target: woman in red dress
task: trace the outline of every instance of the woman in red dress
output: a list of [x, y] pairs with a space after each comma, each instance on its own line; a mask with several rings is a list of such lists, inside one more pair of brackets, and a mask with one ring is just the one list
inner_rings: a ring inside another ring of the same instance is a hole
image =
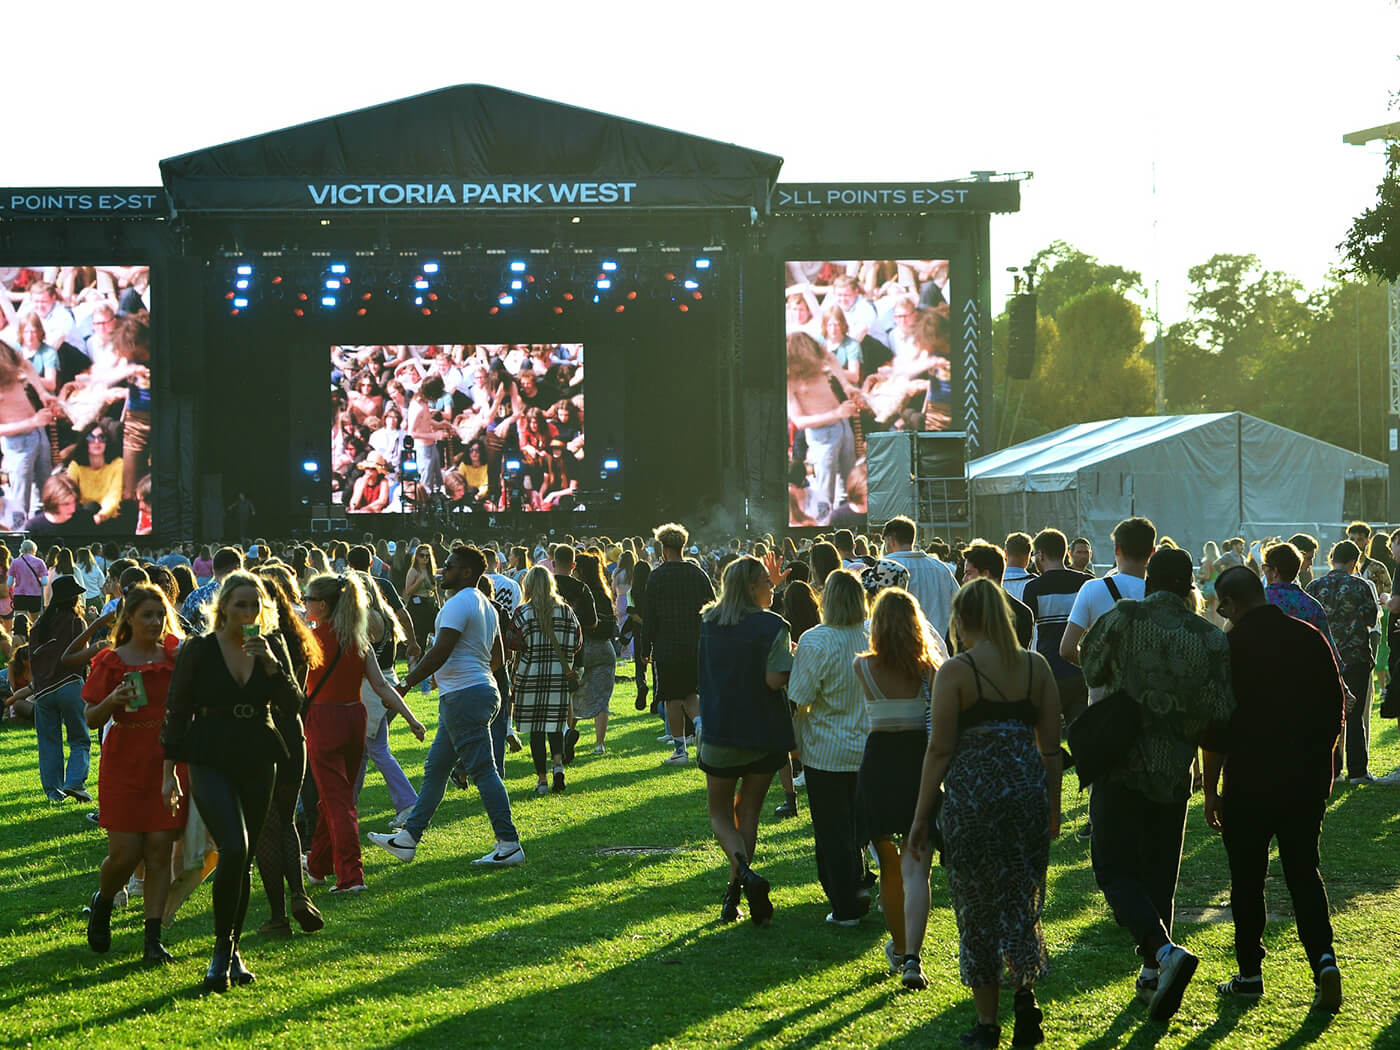
[[138, 584], [126, 593], [117, 612], [112, 648], [103, 649], [94, 659], [83, 692], [89, 726], [96, 727], [113, 720], [101, 750], [99, 774], [99, 824], [108, 831], [109, 852], [101, 867], [99, 890], [92, 896], [87, 935], [90, 948], [102, 954], [111, 946], [110, 923], [113, 899], [144, 859], [146, 870], [144, 893], [145, 919], [144, 963], [159, 964], [173, 959], [160, 942], [160, 926], [170, 882], [172, 847], [186, 822], [186, 771], [165, 759], [160, 737], [169, 686], [182, 636], [177, 617], [162, 591], [150, 584]]

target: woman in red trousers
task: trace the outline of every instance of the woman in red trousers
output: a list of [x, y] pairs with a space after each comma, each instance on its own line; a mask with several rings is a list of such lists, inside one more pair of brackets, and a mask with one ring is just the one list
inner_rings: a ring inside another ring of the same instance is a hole
[[305, 725], [308, 763], [319, 794], [318, 819], [307, 860], [308, 880], [312, 886], [323, 884], [333, 871], [337, 881], [331, 893], [353, 893], [365, 890], [354, 786], [365, 748], [367, 713], [360, 699], [361, 682], [366, 679], [388, 709], [401, 713], [417, 740], [424, 740], [425, 730], [393, 687], [388, 684], [371, 652], [367, 623], [367, 599], [362, 585], [353, 574], [317, 576], [310, 580], [305, 591], [306, 612], [323, 653], [322, 663], [308, 676], [307, 693], [310, 703]]

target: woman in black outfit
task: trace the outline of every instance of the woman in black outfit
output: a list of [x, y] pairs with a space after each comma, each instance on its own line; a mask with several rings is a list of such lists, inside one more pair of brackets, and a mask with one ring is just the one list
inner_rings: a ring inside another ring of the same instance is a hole
[[273, 709], [284, 719], [300, 709], [304, 695], [292, 677], [286, 645], [276, 633], [276, 610], [261, 582], [248, 572], [234, 572], [225, 577], [216, 595], [213, 631], [186, 642], [180, 652], [170, 690], [162, 739], [167, 758], [189, 762], [191, 794], [220, 852], [213, 885], [216, 943], [203, 987], [206, 992], [225, 992], [231, 983], [252, 984], [255, 976], [244, 967], [238, 948], [249, 899], [253, 848], [259, 838], [273, 793], [277, 763], [289, 754], [274, 724]]
[[[302, 711], [283, 713], [273, 709], [274, 722], [289, 754], [278, 762], [273, 800], [256, 847], [256, 863], [272, 915], [258, 930], [262, 936], [286, 937], [292, 934], [286, 906], [290, 898], [292, 916], [305, 933], [317, 932], [324, 927], [324, 919], [306, 892], [301, 862], [301, 841], [295, 819], [295, 809], [306, 771], [306, 753]], [[303, 690], [308, 671], [322, 663], [321, 646], [294, 610], [300, 596], [294, 577], [285, 565], [273, 564], [256, 569], [277, 609], [278, 632], [289, 653], [293, 679]]]

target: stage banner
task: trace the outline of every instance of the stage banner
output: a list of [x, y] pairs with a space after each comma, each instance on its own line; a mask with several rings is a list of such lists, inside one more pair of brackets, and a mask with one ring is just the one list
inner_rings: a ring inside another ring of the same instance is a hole
[[766, 192], [760, 181], [682, 177], [644, 177], [586, 178], [540, 175], [465, 181], [460, 176], [412, 175], [403, 177], [343, 179], [186, 177], [177, 180], [171, 192], [176, 208], [182, 211], [227, 212], [350, 212], [431, 210], [469, 212], [505, 210], [532, 211], [698, 206], [750, 206]]
[[997, 182], [863, 183], [780, 183], [775, 188], [772, 204], [774, 213], [925, 212], [1015, 212], [1020, 210], [1020, 185], [1015, 181]]
[[159, 217], [169, 215], [169, 203], [164, 187], [106, 187], [0, 188], [0, 219], [45, 218], [108, 218]]

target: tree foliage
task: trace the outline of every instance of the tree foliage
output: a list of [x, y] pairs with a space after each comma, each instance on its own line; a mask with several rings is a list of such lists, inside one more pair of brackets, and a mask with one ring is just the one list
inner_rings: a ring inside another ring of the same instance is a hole
[[1364, 274], [1391, 282], [1400, 281], [1400, 142], [1388, 142], [1385, 176], [1377, 189], [1377, 202], [1354, 220], [1339, 248], [1356, 269]]
[[[1267, 269], [1250, 254], [1218, 254], [1189, 270], [1188, 317], [1164, 328], [1166, 410], [1172, 414], [1239, 410], [1376, 458], [1384, 458], [1388, 396], [1385, 288], [1378, 282], [1332, 274], [1322, 288], [1310, 293], [1294, 277]], [[1040, 314], [1035, 370], [1030, 382], [997, 382], [1001, 446], [1077, 422], [1153, 412], [1154, 374], [1149, 348], [1144, 348], [1141, 312], [1130, 296], [1142, 283], [1135, 271], [1105, 264], [1059, 241], [1035, 256], [1050, 265], [1040, 274]], [[1004, 355], [1009, 327], [1004, 313], [993, 326], [995, 351]]]

